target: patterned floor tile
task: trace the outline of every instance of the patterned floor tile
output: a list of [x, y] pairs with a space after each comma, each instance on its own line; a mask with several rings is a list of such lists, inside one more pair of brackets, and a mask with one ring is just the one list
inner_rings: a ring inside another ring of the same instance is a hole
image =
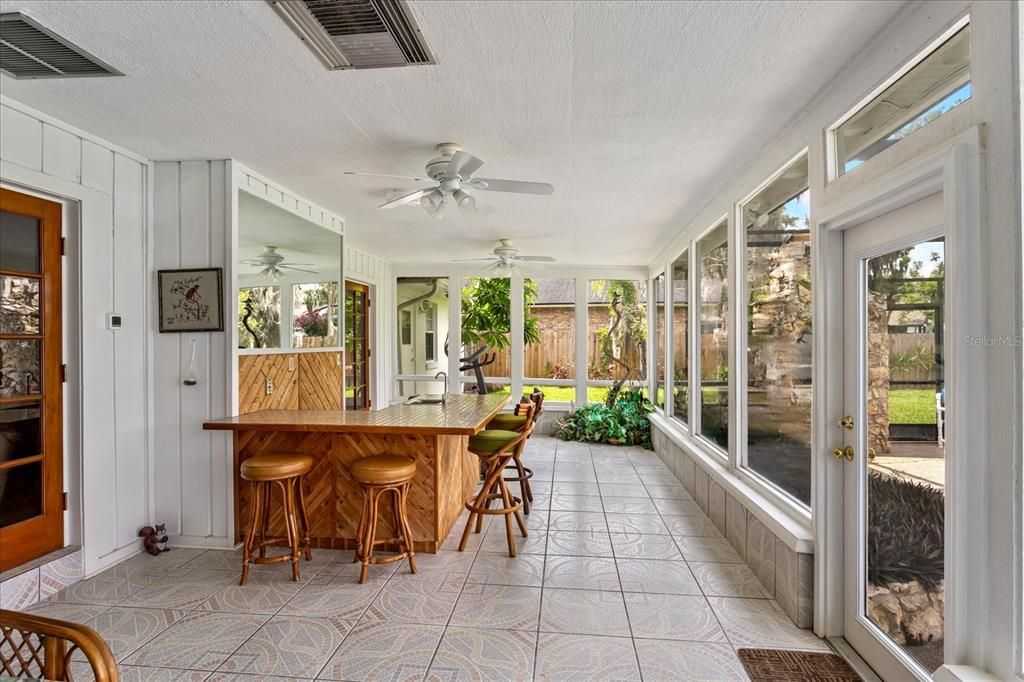
[[340, 619], [314, 618], [299, 616], [275, 616], [266, 623], [218, 668], [219, 672], [254, 674], [262, 676], [274, 675], [312, 678], [319, 672], [352, 628], [352, 623]]
[[390, 622], [364, 622], [356, 625], [320, 674], [318, 679], [339, 680], [357, 682], [383, 680], [398, 681], [422, 679], [430, 664], [445, 628], [438, 626], [414, 625]]
[[627, 514], [607, 513], [606, 517], [609, 531], [613, 533], [643, 533], [668, 535], [669, 531], [658, 514]]
[[543, 555], [522, 554], [515, 557], [510, 557], [506, 554], [488, 553], [482, 553], [477, 556], [467, 579], [467, 583], [480, 584], [530, 586], [540, 587], [543, 583], [545, 559]]
[[302, 682], [301, 678], [272, 676], [222, 672], [215, 672], [205, 679], [208, 682]]
[[[197, 682], [208, 679], [206, 671], [193, 671], [180, 669], [119, 665], [119, 682]], [[85, 678], [75, 673], [75, 680], [80, 680], [84, 682]]]
[[748, 647], [781, 648], [815, 650], [830, 650], [828, 646], [811, 631], [798, 628], [789, 619], [777, 604], [770, 600], [721, 597], [709, 597], [708, 600], [732, 644], [737, 647]]
[[718, 596], [760, 598], [766, 599], [770, 597], [764, 589], [756, 575], [744, 564], [704, 563], [695, 562], [688, 564], [705, 595], [712, 596]]
[[677, 516], [663, 515], [663, 520], [673, 536], [701, 537], [722, 538], [722, 534], [707, 516]]
[[68, 603], [49, 601], [44, 601], [26, 608], [26, 612], [42, 616], [81, 624], [85, 624], [111, 607], [105, 605]]
[[621, 637], [606, 637], [549, 633], [541, 633], [538, 639], [535, 679], [541, 682], [593, 682], [611, 680], [622, 681], [641, 680], [632, 639]]
[[703, 596], [632, 593], [625, 593], [625, 601], [633, 636], [640, 638], [672, 639], [679, 640], [728, 642], [725, 635], [714, 614]]
[[551, 511], [548, 531], [607, 531], [607, 527], [604, 512]]
[[623, 595], [618, 592], [545, 588], [541, 608], [540, 630], [546, 632], [555, 632], [575, 634], [621, 636], [630, 637], [630, 627], [623, 601]]
[[385, 580], [369, 580], [364, 584], [359, 584], [354, 576], [323, 576], [312, 579], [299, 590], [280, 611], [280, 615], [301, 615], [319, 617], [329, 617], [355, 621], [360, 617], [386, 584]]
[[534, 587], [495, 585], [467, 584], [458, 599], [455, 610], [451, 617], [450, 624], [456, 626], [505, 629], [510, 630], [536, 630], [539, 616], [541, 600], [541, 588]]
[[645, 682], [658, 681], [716, 682], [737, 681], [744, 681], [749, 679], [731, 646], [727, 644], [718, 644], [702, 642], [686, 642], [646, 639], [636, 639], [635, 644]]
[[659, 498], [654, 500], [654, 504], [660, 513], [665, 516], [681, 516], [706, 517], [698, 504], [690, 499], [663, 499]]
[[141, 646], [185, 616], [188, 612], [183, 610], [115, 607], [104, 612], [89, 622], [89, 626], [98, 632], [110, 647], [115, 659], [122, 660]]
[[250, 573], [247, 583], [243, 586], [232, 584], [225, 587], [197, 607], [204, 610], [273, 615], [289, 601], [309, 579], [293, 583], [289, 570], [288, 574], [257, 572]]
[[692, 595], [701, 594], [700, 588], [692, 574], [684, 562], [676, 561], [637, 559], [616, 559], [623, 592], [635, 592]]
[[449, 627], [445, 632], [426, 678], [429, 682], [459, 682], [463, 681], [516, 682], [532, 679], [535, 657], [536, 633], [512, 631]]
[[603, 511], [602, 501], [600, 495], [566, 495], [558, 494], [551, 497], [551, 510], [556, 511], [570, 511], [593, 512], [599, 512]]
[[613, 556], [611, 541], [607, 532], [602, 530], [585, 532], [571, 531], [549, 531], [548, 536], [547, 555], [552, 556], [584, 556], [609, 557]]
[[163, 576], [123, 601], [123, 605], [158, 608], [193, 609], [215, 593], [239, 579], [234, 571], [220, 571], [204, 569], [193, 569], [181, 574]]
[[147, 643], [125, 660], [125, 664], [158, 667], [166, 667], [213, 671], [222, 663], [268, 619], [264, 616], [210, 612], [194, 612], [186, 615]]
[[390, 581], [383, 589], [366, 611], [364, 618], [372, 620], [433, 625], [445, 625], [450, 617], [463, 585], [463, 580], [427, 579], [411, 581]]
[[610, 537], [616, 558], [634, 558], [647, 559], [682, 560], [682, 556], [673, 538], [669, 535], [634, 533], [612, 533]]
[[609, 497], [604, 499], [603, 507], [605, 511], [609, 513], [640, 514], [649, 514], [656, 515], [658, 511], [651, 498], [641, 497], [632, 498], [628, 497]]
[[[517, 556], [523, 554], [544, 554], [547, 540], [545, 532], [528, 528], [529, 535], [524, 539], [516, 527], [514, 532], [515, 545]], [[488, 530], [480, 546], [480, 553], [495, 553], [508, 554], [505, 526], [495, 526]]]
[[593, 496], [597, 496], [601, 494], [600, 488], [596, 482], [574, 482], [556, 481], [551, 484], [551, 491], [552, 499], [557, 495]]
[[50, 596], [49, 601], [85, 604], [101, 604], [111, 606], [124, 603], [130, 596], [146, 588], [158, 576], [142, 575], [126, 568], [116, 572], [105, 572], [93, 577], [76, 583]]
[[394, 571], [394, 580], [431, 580], [462, 581], [469, 574], [474, 560], [474, 553], [467, 550], [466, 552], [450, 551], [443, 551], [432, 554], [426, 553], [420, 553], [415, 556], [417, 568], [415, 575], [411, 572], [407, 561], [398, 562], [391, 564], [381, 564], [380, 566], [397, 566], [398, 570]]
[[173, 547], [157, 555], [151, 555], [145, 552], [141, 552], [124, 561], [121, 565], [128, 566], [146, 566], [150, 568], [162, 568], [169, 570], [179, 567], [207, 551], [202, 549]]
[[735, 550], [726, 539], [717, 538], [677, 536], [676, 541], [685, 559], [690, 562], [744, 563]]
[[599, 484], [602, 497], [616, 497], [647, 498], [650, 496], [645, 486], [641, 484], [620, 484], [603, 482]]
[[546, 561], [544, 587], [620, 591], [619, 579], [614, 560], [606, 558], [549, 556]]
[[[677, 481], [668, 485], [662, 485], [645, 482], [645, 484], [656, 505], [658, 504], [658, 499], [664, 502], [673, 501], [692, 501], [692, 497], [682, 485]], [[667, 508], [672, 508], [672, 505], [666, 505]]]

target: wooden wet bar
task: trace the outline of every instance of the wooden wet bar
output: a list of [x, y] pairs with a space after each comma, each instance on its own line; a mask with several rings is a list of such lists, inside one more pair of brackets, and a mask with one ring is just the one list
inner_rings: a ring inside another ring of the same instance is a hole
[[[204, 429], [233, 431], [235, 540], [240, 543], [249, 524], [251, 486], [239, 476], [241, 462], [255, 455], [274, 453], [293, 453], [309, 455], [316, 461], [311, 471], [302, 478], [313, 547], [353, 549], [362, 506], [362, 492], [348, 470], [354, 460], [373, 455], [404, 455], [414, 458], [417, 465], [408, 500], [408, 513], [416, 551], [435, 553], [454, 525], [479, 480], [479, 460], [467, 450], [468, 437], [480, 432], [509, 400], [507, 395], [449, 395], [445, 404], [401, 404], [373, 411], [305, 410], [264, 410], [204, 423]], [[378, 538], [395, 536], [391, 513], [381, 514]], [[273, 534], [284, 534], [284, 520], [279, 506], [275, 504], [270, 529]]]

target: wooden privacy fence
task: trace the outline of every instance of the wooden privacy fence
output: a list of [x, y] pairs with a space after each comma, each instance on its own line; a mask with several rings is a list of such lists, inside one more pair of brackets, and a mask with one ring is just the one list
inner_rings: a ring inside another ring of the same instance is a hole
[[[931, 383], [941, 376], [941, 370], [935, 367], [934, 362], [936, 349], [935, 344], [935, 335], [931, 333], [889, 333], [889, 343], [890, 379], [894, 381]], [[907, 366], [900, 366], [899, 356], [906, 358], [912, 356], [920, 359], [920, 364], [912, 363]]]

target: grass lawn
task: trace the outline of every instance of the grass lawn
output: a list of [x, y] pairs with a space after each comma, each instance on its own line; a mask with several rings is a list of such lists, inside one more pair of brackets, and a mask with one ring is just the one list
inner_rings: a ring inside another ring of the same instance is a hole
[[889, 415], [890, 423], [897, 424], [936, 424], [935, 399], [935, 391], [931, 389], [891, 389], [889, 396]]

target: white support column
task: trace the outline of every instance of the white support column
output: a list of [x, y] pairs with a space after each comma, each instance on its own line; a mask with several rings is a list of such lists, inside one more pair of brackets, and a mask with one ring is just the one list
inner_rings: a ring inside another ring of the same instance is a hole
[[514, 272], [510, 279], [510, 306], [511, 348], [510, 365], [511, 395], [514, 401], [518, 401], [523, 392], [524, 356], [524, 305], [523, 276]]
[[589, 282], [587, 278], [578, 276], [575, 282], [576, 293], [575, 298], [575, 366], [576, 388], [576, 406], [587, 404], [588, 342], [589, 338], [588, 327], [588, 316]]
[[449, 331], [448, 335], [449, 343], [447, 375], [448, 373], [448, 389], [450, 393], [458, 394], [463, 392], [459, 369], [460, 365], [461, 343], [461, 303], [462, 277], [456, 272], [449, 272], [448, 276], [449, 292]]

